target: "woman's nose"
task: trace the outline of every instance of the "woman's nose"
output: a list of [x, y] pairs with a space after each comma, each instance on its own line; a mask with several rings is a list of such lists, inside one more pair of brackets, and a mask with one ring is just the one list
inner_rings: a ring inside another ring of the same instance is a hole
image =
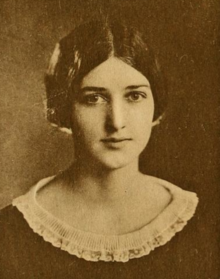
[[107, 130], [110, 131], [110, 132], [119, 130], [125, 128], [126, 113], [125, 108], [124, 108], [122, 103], [118, 101], [119, 102], [112, 102], [109, 106], [107, 114], [106, 125]]

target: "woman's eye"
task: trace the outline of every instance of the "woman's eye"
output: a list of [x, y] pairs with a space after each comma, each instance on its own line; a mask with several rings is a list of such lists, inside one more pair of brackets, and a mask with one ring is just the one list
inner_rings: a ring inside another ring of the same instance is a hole
[[142, 100], [147, 98], [147, 95], [143, 92], [138, 92], [134, 91], [136, 92], [130, 92], [127, 98], [128, 98], [129, 101], [133, 102], [137, 102], [142, 101]]
[[105, 103], [107, 101], [105, 97], [101, 95], [97, 94], [88, 94], [90, 95], [86, 95], [84, 99], [85, 103], [90, 104], [98, 104]]

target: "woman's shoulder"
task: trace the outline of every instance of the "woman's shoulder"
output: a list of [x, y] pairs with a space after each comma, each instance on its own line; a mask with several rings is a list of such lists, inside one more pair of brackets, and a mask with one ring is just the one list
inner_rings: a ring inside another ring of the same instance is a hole
[[23, 222], [23, 218], [21, 213], [14, 207], [11, 204], [0, 210], [0, 233], [2, 234], [5, 230], [10, 231], [8, 230], [12, 229], [12, 231], [16, 231], [15, 230], [17, 226], [17, 225], [14, 227], [15, 222], [17, 224], [18, 224]]
[[0, 265], [4, 266], [9, 265], [10, 261], [16, 256], [18, 252], [21, 253], [24, 249], [23, 245], [28, 238], [32, 234], [27, 223], [24, 219], [22, 214], [15, 206], [10, 205], [0, 210], [0, 246], [1, 247], [0, 252]]
[[196, 193], [182, 188], [166, 180], [152, 176], [151, 176], [146, 175], [146, 180], [150, 181], [152, 186], [155, 190], [157, 195], [160, 195], [160, 193], [166, 198], [166, 195], [164, 196], [164, 190], [170, 197], [170, 201], [167, 207], [162, 211], [160, 215], [165, 216], [165, 215], [176, 216], [183, 219], [185, 223], [192, 218], [196, 210], [199, 201], [198, 197]]
[[154, 176], [144, 175], [145, 179], [150, 182], [153, 186], [155, 191], [157, 191], [157, 189], [160, 189], [161, 193], [165, 191], [170, 194], [170, 195], [172, 198], [172, 200], [177, 199], [177, 198], [183, 200], [190, 200], [195, 203], [196, 206], [198, 203], [198, 197], [196, 193], [187, 189], [185, 189], [165, 180]]
[[10, 204], [6, 207], [0, 210], [0, 238], [1, 248], [4, 244], [5, 247], [11, 243], [18, 241], [22, 234], [22, 238], [25, 238], [31, 232], [28, 225], [23, 216], [22, 212], [20, 211], [14, 206]]

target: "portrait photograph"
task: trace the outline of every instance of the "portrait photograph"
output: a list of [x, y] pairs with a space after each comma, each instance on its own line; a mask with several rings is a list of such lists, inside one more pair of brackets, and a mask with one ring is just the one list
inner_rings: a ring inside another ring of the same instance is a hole
[[220, 2], [216, 0], [180, 0], [176, 1], [154, 0], [0, 0], [0, 7], [0, 224], [0, 279], [7, 279], [88, 279], [220, 279], [220, 129]]

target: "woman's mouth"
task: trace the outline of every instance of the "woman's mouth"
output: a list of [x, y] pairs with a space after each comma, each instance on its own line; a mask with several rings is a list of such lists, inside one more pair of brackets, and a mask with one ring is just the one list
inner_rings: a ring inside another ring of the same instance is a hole
[[107, 142], [110, 142], [115, 143], [120, 142], [133, 140], [130, 138], [118, 138], [112, 137], [110, 138], [106, 138], [101, 140], [101, 141], [109, 143]]
[[105, 138], [101, 140], [107, 147], [114, 149], [118, 149], [123, 148], [129, 141], [133, 141], [132, 140], [131, 138], [119, 137], [121, 138], [115, 137], [108, 137], [110, 138]]

